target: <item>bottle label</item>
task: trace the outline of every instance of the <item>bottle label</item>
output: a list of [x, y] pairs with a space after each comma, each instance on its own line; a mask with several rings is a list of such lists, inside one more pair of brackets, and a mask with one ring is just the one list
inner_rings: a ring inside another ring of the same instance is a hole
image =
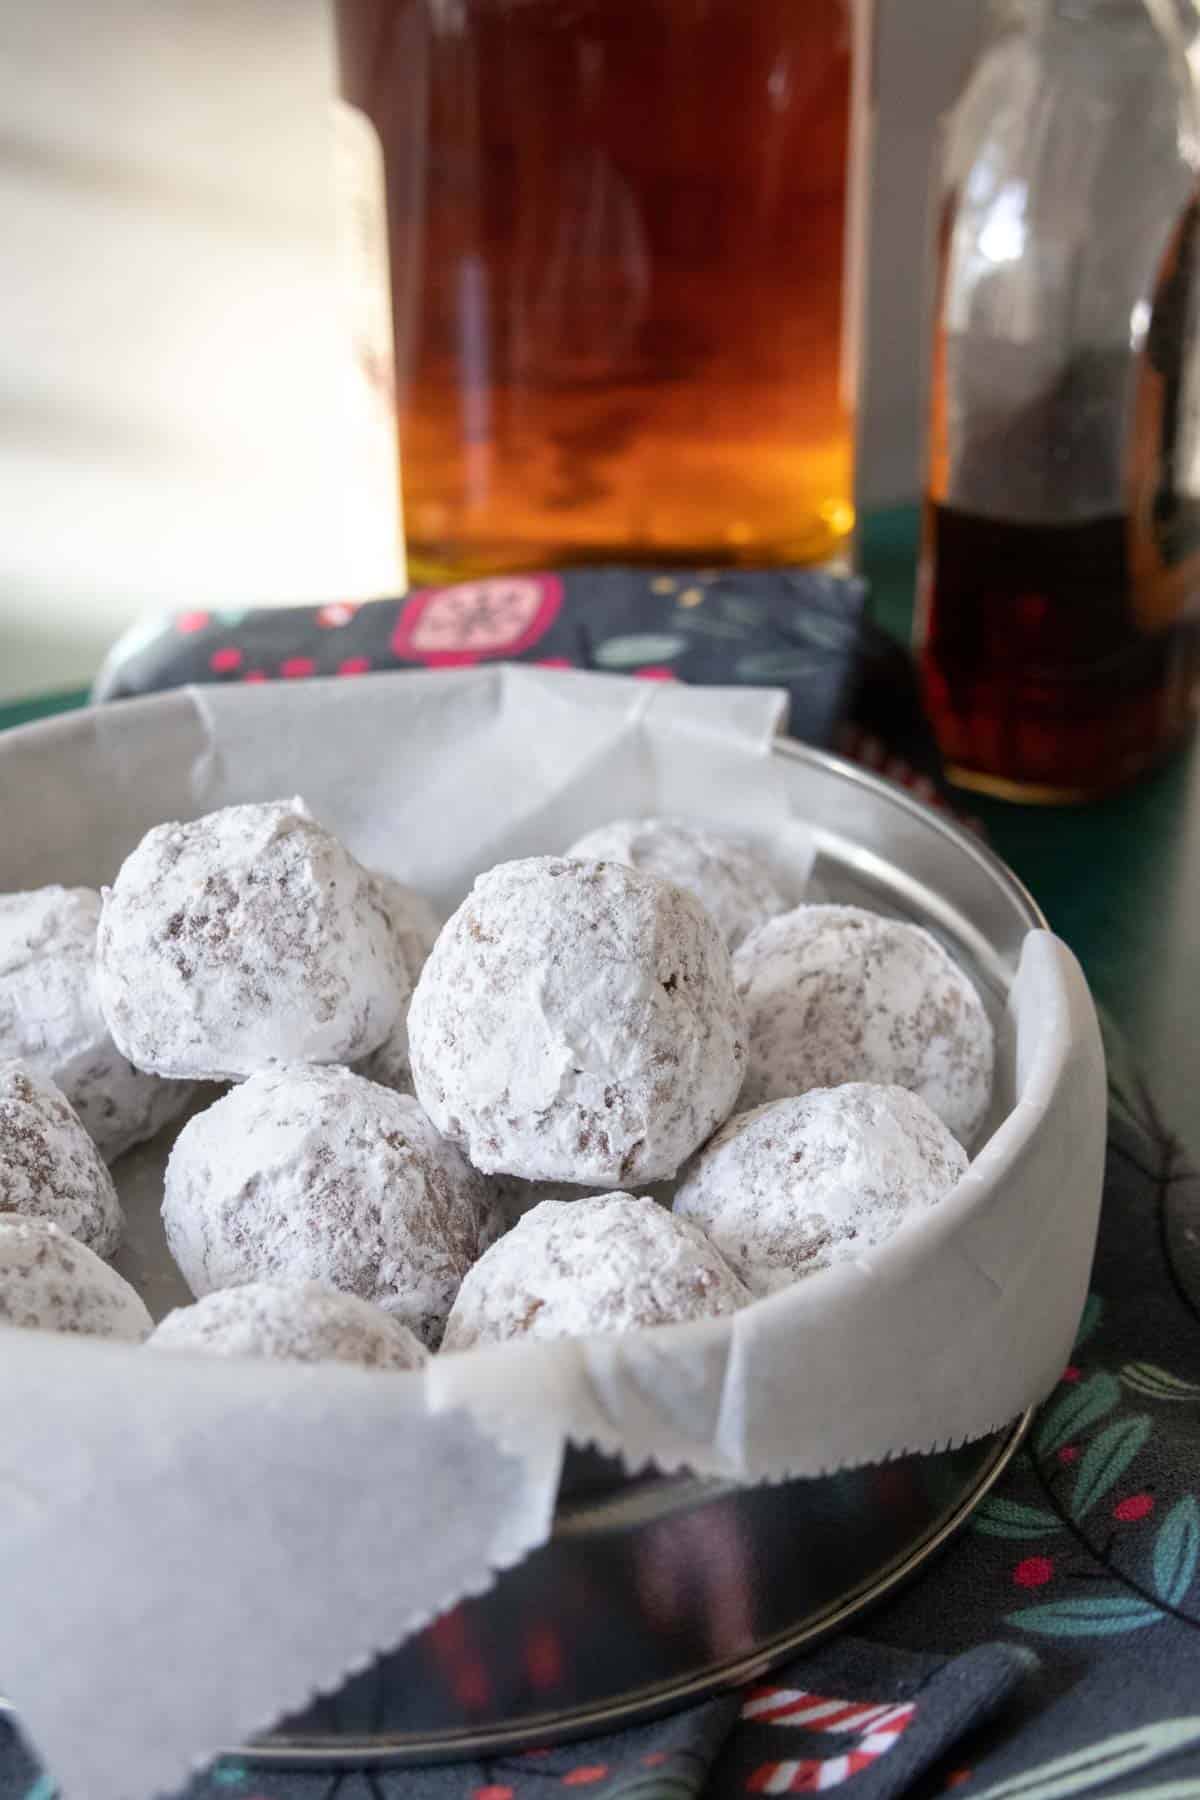
[[402, 517], [385, 176], [383, 150], [373, 124], [360, 109], [339, 98], [331, 103], [335, 212], [341, 300], [349, 347], [349, 372], [346, 386], [347, 438], [354, 464], [342, 486], [347, 541], [355, 546], [355, 565], [380, 568], [380, 591], [402, 591], [407, 583]]

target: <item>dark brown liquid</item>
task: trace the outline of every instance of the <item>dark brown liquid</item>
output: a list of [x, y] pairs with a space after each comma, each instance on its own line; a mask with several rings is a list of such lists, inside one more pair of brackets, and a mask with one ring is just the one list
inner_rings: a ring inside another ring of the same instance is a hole
[[406, 533], [414, 576], [426, 580], [601, 558], [712, 563], [814, 560], [833, 554], [851, 531], [852, 424], [841, 362], [851, 56], [848, 0], [339, 0], [344, 92], [373, 119], [383, 144], [387, 181]]
[[944, 756], [957, 779], [989, 791], [1052, 799], [1076, 799], [1098, 794], [1136, 776], [1182, 736], [1193, 716], [1200, 679], [1200, 635], [1195, 624], [1166, 621], [1157, 628], [1137, 614], [1126, 518], [1111, 517], [1080, 524], [1031, 525], [991, 519], [930, 503], [926, 512], [921, 601], [922, 674], [926, 705]]

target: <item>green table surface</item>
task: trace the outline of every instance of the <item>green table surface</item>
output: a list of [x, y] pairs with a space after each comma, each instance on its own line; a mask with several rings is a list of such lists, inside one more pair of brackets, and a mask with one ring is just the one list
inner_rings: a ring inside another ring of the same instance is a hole
[[[1081, 809], [1028, 807], [970, 797], [970, 811], [982, 820], [992, 843], [1035, 895], [1052, 925], [1079, 957], [1099, 1001], [1121, 1025], [1145, 1068], [1166, 1119], [1200, 1161], [1200, 826], [1200, 745], [1194, 744], [1154, 776], [1108, 800]], [[904, 639], [910, 630], [918, 520], [912, 508], [873, 515], [863, 529], [860, 552], [878, 620]], [[82, 705], [87, 696], [77, 691], [41, 696], [0, 709], [0, 729]]]

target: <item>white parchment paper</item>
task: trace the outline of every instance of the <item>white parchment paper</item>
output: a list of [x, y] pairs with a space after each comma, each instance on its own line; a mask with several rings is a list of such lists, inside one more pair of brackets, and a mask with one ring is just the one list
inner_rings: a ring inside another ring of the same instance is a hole
[[[150, 1356], [129, 1347], [11, 1332], [0, 1343], [0, 1677], [69, 1800], [132, 1800], [179, 1785], [194, 1764], [300, 1706], [546, 1541], [566, 1442], [594, 1442], [628, 1460], [754, 1479], [809, 1474], [963, 1440], [1002, 1425], [1049, 1390], [1066, 1358], [1086, 1289], [1099, 1203], [1104, 1127], [1104, 1072], [1092, 1005], [1074, 959], [1048, 932], [1028, 936], [1001, 1033], [1009, 1110], [955, 1193], [868, 1258], [816, 1277], [726, 1320], [580, 1343], [508, 1345], [435, 1360], [425, 1376]], [[231, 802], [300, 792], [366, 862], [415, 883], [448, 912], [478, 871], [505, 857], [558, 850], [583, 831], [621, 813], [677, 812], [733, 827], [763, 843], [798, 898], [811, 865], [812, 836], [791, 811], [780, 759], [770, 751], [784, 700], [761, 690], [697, 690], [589, 675], [497, 667], [346, 682], [184, 691], [75, 716], [0, 739], [0, 889], [108, 879], [147, 826]], [[153, 1219], [162, 1147], [117, 1169], [130, 1212]], [[178, 1297], [135, 1235], [123, 1261], [159, 1312]]]

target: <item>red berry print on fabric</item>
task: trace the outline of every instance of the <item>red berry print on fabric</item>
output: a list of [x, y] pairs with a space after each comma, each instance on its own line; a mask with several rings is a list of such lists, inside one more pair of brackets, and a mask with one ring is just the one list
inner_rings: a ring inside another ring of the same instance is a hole
[[609, 1766], [602, 1764], [595, 1765], [582, 1765], [570, 1771], [562, 1777], [562, 1785], [570, 1787], [589, 1786], [606, 1779], [609, 1773]]
[[1031, 1556], [1020, 1561], [1013, 1570], [1012, 1579], [1016, 1585], [1027, 1588], [1035, 1588], [1045, 1585], [1053, 1578], [1054, 1566], [1050, 1558], [1043, 1556]]
[[636, 669], [632, 671], [634, 678], [647, 681], [666, 682], [677, 682], [680, 677], [669, 667], [652, 665]]
[[338, 667], [337, 675], [345, 677], [361, 675], [369, 672], [372, 664], [367, 656], [357, 656], [343, 660]]
[[1146, 1518], [1154, 1509], [1154, 1497], [1148, 1493], [1138, 1493], [1121, 1501], [1113, 1508], [1113, 1518], [1123, 1522], [1135, 1522]]
[[289, 679], [296, 679], [310, 677], [316, 673], [316, 665], [313, 659], [306, 657], [292, 657], [281, 663], [279, 672], [282, 677]]
[[211, 615], [203, 611], [188, 611], [177, 616], [175, 622], [176, 629], [179, 633], [187, 635], [201, 631], [208, 627], [211, 621]]
[[213, 673], [225, 674], [234, 672], [239, 668], [243, 660], [242, 652], [238, 648], [232, 646], [219, 649], [213, 652], [209, 660], [209, 666]]

